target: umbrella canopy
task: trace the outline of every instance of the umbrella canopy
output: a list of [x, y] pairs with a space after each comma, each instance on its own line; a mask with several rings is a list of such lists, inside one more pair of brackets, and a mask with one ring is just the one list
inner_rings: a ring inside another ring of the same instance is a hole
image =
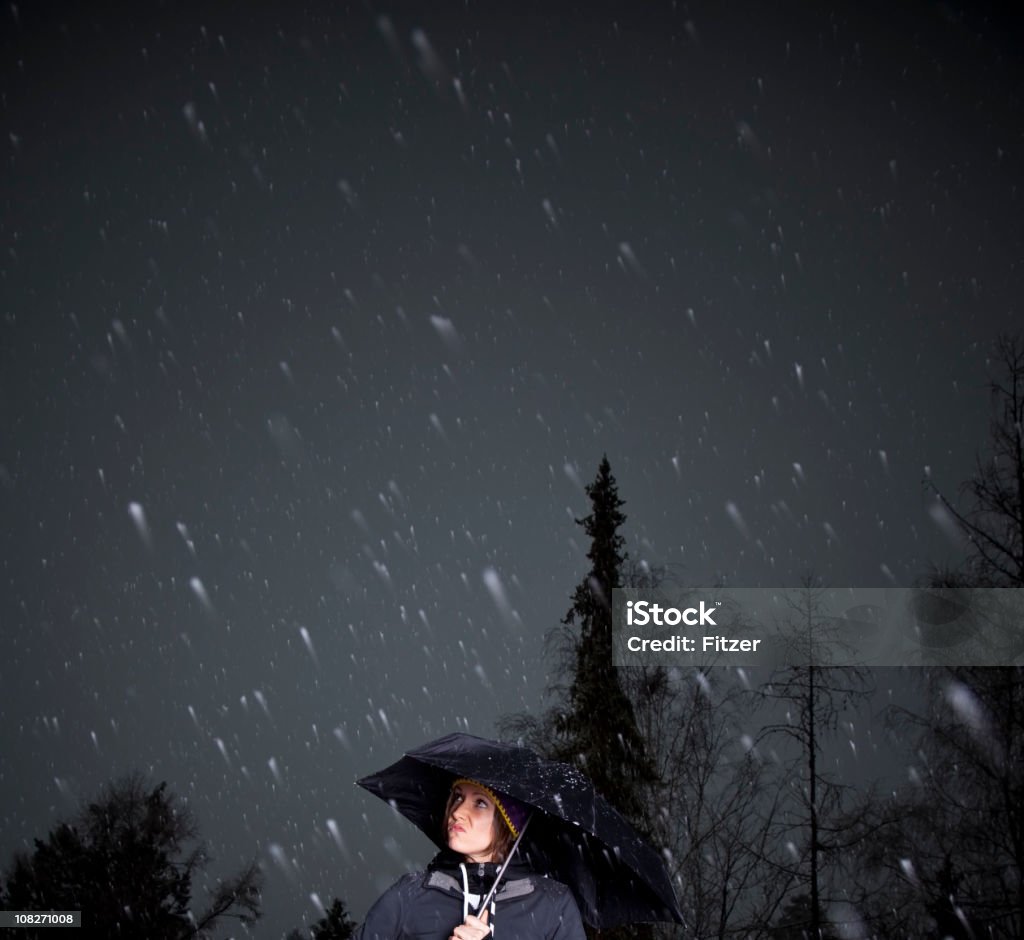
[[591, 780], [572, 766], [543, 759], [529, 749], [456, 732], [412, 750], [391, 766], [356, 782], [391, 805], [443, 849], [447, 844], [442, 817], [452, 782], [461, 777], [474, 779], [535, 809], [519, 851], [537, 871], [551, 875], [571, 888], [585, 922], [598, 929], [633, 922], [683, 922], [662, 858], [595, 790]]

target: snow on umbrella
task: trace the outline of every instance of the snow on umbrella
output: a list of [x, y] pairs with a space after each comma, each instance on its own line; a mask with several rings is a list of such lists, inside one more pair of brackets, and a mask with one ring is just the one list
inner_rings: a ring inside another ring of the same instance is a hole
[[442, 817], [452, 783], [459, 778], [473, 779], [530, 806], [534, 811], [519, 851], [538, 872], [549, 874], [571, 888], [585, 922], [599, 929], [632, 922], [683, 922], [662, 858], [596, 790], [588, 778], [571, 765], [545, 760], [529, 749], [456, 732], [420, 746], [389, 767], [356, 781], [361, 786], [391, 805], [443, 849], [446, 845]]

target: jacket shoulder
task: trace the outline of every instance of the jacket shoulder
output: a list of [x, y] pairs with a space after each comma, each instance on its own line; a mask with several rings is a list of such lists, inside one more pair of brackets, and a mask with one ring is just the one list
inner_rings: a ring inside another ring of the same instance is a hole
[[557, 880], [533, 875], [529, 880], [529, 892], [508, 900], [510, 919], [503, 922], [501, 903], [497, 908], [495, 920], [497, 927], [495, 933], [499, 938], [503, 936], [508, 940], [586, 940], [584, 930], [576, 901], [569, 887]]
[[568, 886], [561, 882], [551, 878], [540, 876], [536, 876], [530, 879], [537, 890], [554, 898], [560, 898], [571, 892]]
[[415, 892], [416, 888], [422, 884], [425, 872], [421, 871], [405, 873], [387, 889], [383, 893], [380, 897], [380, 901], [390, 896], [396, 899], [402, 896]]
[[359, 927], [355, 934], [355, 940], [394, 940], [405, 935], [405, 925], [418, 896], [421, 892], [424, 872], [413, 872], [402, 876], [385, 891], [370, 908], [363, 923]]

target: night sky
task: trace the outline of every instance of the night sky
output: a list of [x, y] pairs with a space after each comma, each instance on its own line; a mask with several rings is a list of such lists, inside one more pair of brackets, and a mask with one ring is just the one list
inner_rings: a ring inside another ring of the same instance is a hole
[[957, 3], [293, 4], [8, 4], [0, 14], [0, 101], [4, 126], [0, 270], [0, 867], [115, 776], [138, 768], [189, 801], [214, 857], [209, 876], [226, 875], [254, 856], [267, 870], [260, 940], [316, 919], [337, 894], [361, 917], [378, 891], [429, 857], [429, 843], [352, 782], [422, 741], [457, 729], [490, 736], [499, 714], [539, 709], [552, 661], [543, 644], [586, 568], [583, 487], [607, 453], [629, 516], [624, 532], [633, 559], [674, 566], [688, 585], [793, 586], [810, 570], [832, 585], [909, 585], [933, 563], [958, 562], [964, 546], [922, 485], [928, 473], [952, 497], [986, 439], [990, 342], [1018, 323], [1024, 251], [1024, 72], [1021, 22]]

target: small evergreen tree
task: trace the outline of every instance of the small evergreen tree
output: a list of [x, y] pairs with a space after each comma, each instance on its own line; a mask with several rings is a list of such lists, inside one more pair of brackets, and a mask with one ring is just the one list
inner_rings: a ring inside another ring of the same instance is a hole
[[344, 903], [336, 897], [327, 911], [326, 916], [315, 923], [311, 928], [312, 940], [349, 940], [358, 925], [355, 921], [351, 919]]

